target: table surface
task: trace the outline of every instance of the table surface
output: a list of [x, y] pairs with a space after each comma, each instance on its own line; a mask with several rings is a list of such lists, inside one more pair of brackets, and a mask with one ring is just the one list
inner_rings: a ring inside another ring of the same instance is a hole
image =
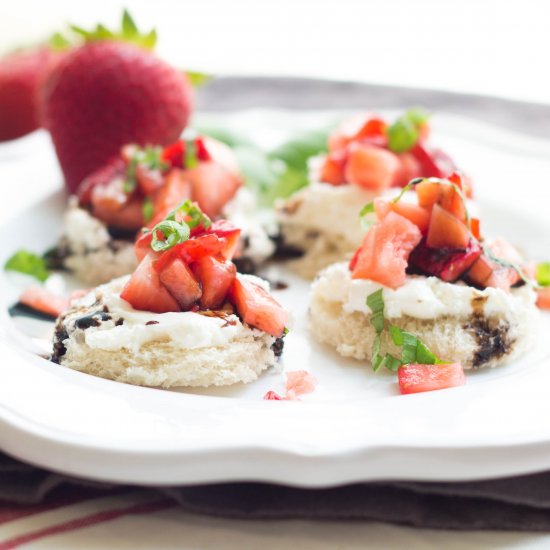
[[[536, 71], [537, 64], [542, 66], [542, 53], [549, 51], [550, 39], [547, 26], [550, 4], [535, 0], [529, 2], [487, 0], [483, 2], [423, 0], [415, 2], [392, 0], [377, 3], [360, 0], [314, 1], [279, 0], [269, 3], [250, 0], [203, 0], [191, 3], [175, 3], [139, 1], [96, 0], [92, 3], [57, 1], [20, 0], [15, 4], [6, 2], [0, 5], [0, 52], [46, 36], [69, 20], [86, 26], [100, 17], [109, 24], [116, 20], [123, 4], [129, 7], [143, 26], [156, 25], [161, 34], [160, 53], [180, 66], [215, 73], [317, 76], [487, 94], [550, 103], [550, 82], [545, 71]], [[107, 496], [7, 520], [0, 507], [0, 546], [24, 533], [36, 533], [35, 539], [22, 545], [26, 548], [129, 548], [184, 549], [199, 548], [272, 549], [292, 546], [302, 549], [404, 548], [466, 548], [474, 549], [509, 548], [550, 548], [550, 535], [529, 533], [431, 531], [372, 523], [287, 521], [237, 521], [189, 515], [166, 503], [158, 505], [159, 497], [137, 489], [114, 496]], [[0, 218], [10, 202], [11, 187], [0, 185]]]

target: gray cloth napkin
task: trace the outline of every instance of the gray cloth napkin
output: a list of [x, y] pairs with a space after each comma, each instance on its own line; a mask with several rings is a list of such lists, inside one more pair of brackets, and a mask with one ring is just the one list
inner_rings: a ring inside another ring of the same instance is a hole
[[[550, 472], [523, 476], [469, 483], [383, 482], [357, 484], [334, 488], [312, 490], [257, 483], [237, 483], [149, 489], [173, 497], [185, 511], [223, 517], [258, 519], [316, 519], [380, 521], [430, 528], [550, 531]], [[400, 108], [417, 105], [436, 111], [443, 111], [468, 116], [531, 135], [545, 137], [550, 134], [550, 105], [534, 104], [480, 96], [438, 91], [308, 79], [227, 77], [215, 80], [201, 91], [198, 101], [199, 109], [224, 111], [252, 107], [278, 107], [294, 109], [344, 109]], [[120, 487], [77, 479], [29, 466], [0, 454], [0, 505], [16, 506], [37, 503], [47, 504], [67, 487], [92, 494], [117, 491]]]

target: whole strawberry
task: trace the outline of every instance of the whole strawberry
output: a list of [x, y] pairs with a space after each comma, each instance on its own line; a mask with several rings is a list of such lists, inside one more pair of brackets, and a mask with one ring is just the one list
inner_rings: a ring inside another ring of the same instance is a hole
[[38, 111], [38, 93], [39, 87], [47, 72], [51, 67], [56, 54], [47, 47], [36, 50], [17, 53], [0, 60], [0, 141], [5, 141], [17, 138], [29, 133], [40, 127]]
[[148, 48], [153, 47], [156, 37], [154, 31], [145, 36], [140, 35], [129, 15], [125, 11], [121, 33], [115, 34], [100, 26], [91, 33], [72, 27], [86, 38], [85, 44], [69, 52], [48, 78], [43, 89], [42, 105], [44, 125], [50, 131], [69, 191], [74, 192], [85, 177], [117, 155], [122, 145], [129, 143], [148, 144], [166, 144], [177, 139], [186, 125], [191, 112], [192, 100], [192, 89], [185, 75], [157, 57]]

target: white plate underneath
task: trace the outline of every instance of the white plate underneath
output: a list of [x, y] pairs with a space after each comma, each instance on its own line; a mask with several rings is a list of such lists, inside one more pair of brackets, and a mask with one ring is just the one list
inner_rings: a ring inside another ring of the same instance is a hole
[[[466, 387], [400, 397], [392, 374], [373, 374], [366, 363], [339, 358], [332, 350], [316, 344], [307, 331], [308, 284], [282, 269], [269, 275], [289, 283], [288, 289], [275, 292], [278, 299], [294, 312], [294, 326], [286, 341], [281, 370], [307, 369], [314, 373], [320, 384], [314, 393], [299, 402], [261, 400], [268, 388], [280, 392], [284, 383], [280, 370], [268, 372], [253, 384], [222, 389], [194, 391], [169, 391], [129, 386], [88, 376], [53, 364], [31, 352], [36, 342], [28, 336], [29, 327], [40, 337], [52, 329], [50, 325], [26, 325], [26, 336], [3, 310], [0, 325], [0, 448], [21, 459], [51, 469], [95, 479], [146, 484], [198, 483], [237, 480], [256, 480], [311, 487], [322, 487], [358, 481], [390, 479], [463, 480], [526, 473], [550, 467], [550, 342], [542, 338], [535, 350], [512, 365], [468, 374]], [[476, 179], [486, 233], [505, 235], [539, 259], [550, 254], [550, 223], [538, 213], [542, 197], [548, 204], [549, 143], [525, 139], [465, 120], [441, 115], [435, 126], [435, 136], [464, 163], [466, 158]], [[59, 230], [64, 197], [54, 191], [46, 200], [27, 209], [0, 232], [0, 260], [22, 246], [41, 252], [53, 243]], [[334, 113], [301, 114], [270, 111], [255, 111], [216, 117], [229, 125], [236, 123], [264, 142], [263, 128], [275, 128], [281, 135], [295, 128], [334, 118]], [[0, 276], [4, 306], [14, 302], [18, 289], [12, 277]], [[21, 160], [11, 158], [10, 163], [28, 163], [33, 153], [31, 146]], [[550, 335], [550, 316], [542, 315], [542, 332]], [[530, 174], [519, 186], [509, 173]], [[47, 144], [39, 136], [31, 144], [43, 152]], [[517, 197], [512, 208], [503, 207], [502, 198]]]

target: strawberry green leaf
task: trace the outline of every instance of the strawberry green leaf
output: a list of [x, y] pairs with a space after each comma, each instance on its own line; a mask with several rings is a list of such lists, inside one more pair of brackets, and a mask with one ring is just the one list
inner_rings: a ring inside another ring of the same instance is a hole
[[199, 87], [209, 82], [213, 77], [213, 75], [198, 72], [190, 71], [184, 71], [190, 84], [194, 87]]

